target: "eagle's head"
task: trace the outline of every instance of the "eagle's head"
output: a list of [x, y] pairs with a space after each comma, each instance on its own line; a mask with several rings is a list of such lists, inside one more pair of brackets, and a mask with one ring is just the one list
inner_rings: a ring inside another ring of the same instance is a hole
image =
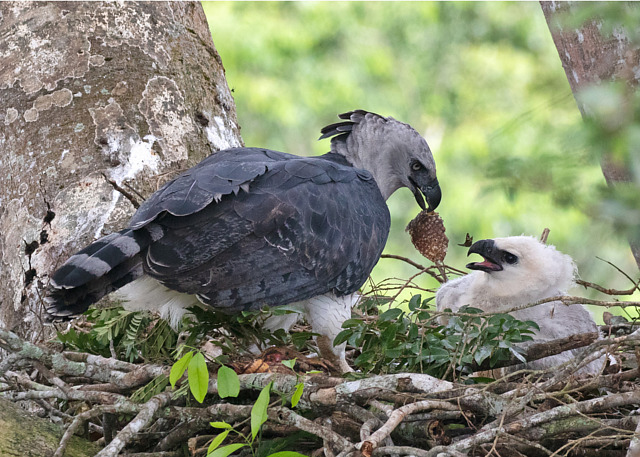
[[405, 187], [412, 192], [419, 206], [424, 210], [435, 211], [441, 200], [441, 190], [436, 174], [436, 166], [430, 149], [424, 138], [409, 125], [398, 121], [391, 117], [384, 117], [361, 109], [338, 115], [346, 121], [329, 125], [322, 129], [321, 139], [332, 137], [332, 152], [341, 154], [354, 166], [369, 171], [373, 176], [385, 200], [398, 189]]
[[[478, 241], [469, 248], [468, 254], [480, 254], [484, 261], [468, 263], [467, 268], [485, 273], [485, 279], [487, 283], [492, 283], [503, 289], [501, 295], [534, 294], [541, 296], [549, 296], [560, 293], [565, 293], [573, 285], [576, 272], [576, 267], [571, 257], [560, 252], [553, 246], [543, 244], [533, 237], [523, 236], [516, 236], [504, 238], [488, 239]], [[552, 295], [539, 295], [548, 293]]]

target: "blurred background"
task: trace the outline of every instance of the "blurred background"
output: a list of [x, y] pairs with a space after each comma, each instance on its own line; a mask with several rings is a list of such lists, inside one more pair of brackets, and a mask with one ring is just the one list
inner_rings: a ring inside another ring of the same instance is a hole
[[[633, 285], [609, 263], [637, 278], [637, 269], [624, 235], [615, 230], [611, 218], [599, 208], [605, 183], [597, 158], [573, 96], [538, 2], [406, 2], [203, 2], [214, 41], [226, 69], [226, 78], [233, 93], [245, 144], [302, 155], [318, 155], [329, 151], [330, 142], [317, 140], [321, 127], [336, 121], [338, 113], [361, 108], [409, 123], [425, 137], [434, 154], [443, 195], [439, 210], [450, 241], [446, 264], [465, 270], [467, 248], [458, 246], [469, 232], [475, 240], [523, 234], [539, 237], [546, 226], [550, 229], [549, 243], [575, 258], [582, 279], [612, 288], [627, 289]], [[404, 256], [424, 265], [430, 264], [413, 247], [404, 227], [420, 210], [410, 192], [403, 188], [389, 199], [393, 227], [385, 253]], [[374, 282], [393, 277], [408, 278], [418, 270], [399, 260], [382, 259], [374, 271]], [[436, 288], [438, 283], [423, 274], [417, 281], [421, 287]], [[588, 293], [576, 288], [575, 294]]]

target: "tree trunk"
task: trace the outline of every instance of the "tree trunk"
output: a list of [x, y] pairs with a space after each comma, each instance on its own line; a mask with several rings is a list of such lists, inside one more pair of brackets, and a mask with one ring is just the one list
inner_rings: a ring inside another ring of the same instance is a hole
[[[572, 90], [583, 118], [589, 117], [590, 110], [578, 96], [580, 91], [590, 86], [616, 81], [624, 81], [630, 89], [627, 93], [629, 102], [640, 81], [640, 74], [637, 70], [640, 65], [640, 54], [636, 45], [627, 38], [627, 31], [620, 27], [616, 27], [611, 37], [605, 37], [601, 32], [602, 20], [596, 17], [576, 29], [564, 25], [563, 17], [574, 16], [583, 8], [594, 8], [589, 2], [555, 2], [541, 1], [541, 6]], [[632, 181], [628, 165], [623, 164], [611, 154], [605, 154], [601, 160], [602, 171], [609, 185], [613, 187], [616, 183]], [[640, 244], [635, 240], [630, 240], [631, 249], [637, 264], [640, 269]], [[622, 8], [640, 8], [634, 4], [624, 4]]]
[[[0, 455], [4, 456], [37, 457], [53, 455], [58, 446], [63, 433], [62, 427], [55, 425], [48, 420], [40, 418], [23, 410], [12, 402], [0, 397]], [[72, 437], [64, 453], [64, 457], [86, 457], [95, 455], [101, 448], [94, 443], [78, 437]]]
[[0, 4], [0, 126], [0, 173], [0, 324], [32, 340], [43, 335], [41, 294], [50, 273], [73, 253], [98, 237], [124, 227], [135, 208], [132, 202], [150, 194], [166, 181], [217, 150], [242, 145], [232, 97], [227, 85], [221, 60], [215, 49], [201, 5], [195, 2], [18, 2]]

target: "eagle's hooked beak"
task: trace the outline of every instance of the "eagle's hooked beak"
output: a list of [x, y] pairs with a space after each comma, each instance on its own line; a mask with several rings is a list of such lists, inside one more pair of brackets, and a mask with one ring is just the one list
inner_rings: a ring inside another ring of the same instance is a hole
[[[415, 181], [414, 179], [410, 178], [410, 180], [413, 186], [413, 194], [419, 206], [424, 210], [431, 212], [437, 208], [441, 200], [441, 190], [437, 178], [432, 179], [423, 184]], [[423, 197], [423, 193], [428, 205], [428, 209], [426, 206]]]
[[501, 251], [496, 247], [494, 239], [484, 239], [476, 242], [469, 248], [467, 256], [473, 253], [481, 255], [484, 259], [482, 262], [475, 262], [467, 264], [466, 267], [473, 270], [479, 270], [488, 273], [495, 271], [502, 271], [503, 267], [498, 259]]

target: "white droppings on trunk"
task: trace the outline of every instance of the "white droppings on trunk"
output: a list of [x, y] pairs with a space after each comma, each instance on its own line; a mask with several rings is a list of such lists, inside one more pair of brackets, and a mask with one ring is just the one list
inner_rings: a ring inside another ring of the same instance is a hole
[[225, 125], [224, 119], [219, 116], [214, 116], [213, 119], [214, 122], [206, 127], [205, 130], [209, 141], [216, 150], [222, 150], [241, 146], [241, 144], [233, 133], [231, 126]]
[[157, 173], [161, 160], [152, 150], [153, 145], [157, 139], [154, 135], [146, 135], [143, 139], [136, 141], [130, 139], [131, 146], [128, 164], [124, 166], [124, 175], [123, 179], [129, 179], [133, 178], [147, 166], [153, 173]]

